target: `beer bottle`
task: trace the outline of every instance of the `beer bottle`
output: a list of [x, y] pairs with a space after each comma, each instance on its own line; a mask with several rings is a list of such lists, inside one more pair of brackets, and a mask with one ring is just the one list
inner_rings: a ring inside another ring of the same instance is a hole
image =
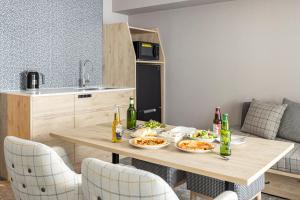
[[215, 110], [215, 116], [213, 122], [213, 132], [216, 134], [218, 135], [216, 136], [220, 136], [221, 126], [222, 123], [221, 118], [221, 114], [220, 107], [217, 107]]
[[134, 129], [136, 128], [136, 124], [137, 114], [136, 110], [134, 106], [134, 98], [132, 97], [130, 97], [130, 103], [129, 107], [127, 111], [127, 129]]
[[220, 140], [220, 155], [223, 156], [230, 156], [231, 154], [231, 134], [229, 126], [228, 114], [223, 114], [222, 117], [221, 135]]
[[120, 118], [120, 109], [118, 105], [116, 105], [115, 108], [114, 119], [112, 125], [112, 142], [114, 143], [123, 141], [122, 140], [122, 126]]

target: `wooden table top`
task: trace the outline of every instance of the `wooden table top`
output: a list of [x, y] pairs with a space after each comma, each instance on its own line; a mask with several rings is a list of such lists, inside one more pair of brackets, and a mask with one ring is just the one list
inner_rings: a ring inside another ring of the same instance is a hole
[[141, 149], [131, 146], [126, 138], [120, 143], [111, 143], [111, 124], [102, 124], [96, 126], [72, 129], [51, 133], [51, 136], [73, 143], [96, 148], [106, 151], [130, 157], [182, 170], [193, 173], [207, 176], [222, 180], [245, 185], [249, 185], [268, 170], [291, 150], [292, 150], [295, 144], [286, 142], [247, 137], [245, 144], [237, 145], [232, 145], [232, 157], [227, 161], [221, 158], [218, 154], [219, 150], [219, 146], [217, 146], [214, 152], [198, 154], [182, 152], [175, 147], [173, 143], [164, 148], [157, 150], [149, 150]]

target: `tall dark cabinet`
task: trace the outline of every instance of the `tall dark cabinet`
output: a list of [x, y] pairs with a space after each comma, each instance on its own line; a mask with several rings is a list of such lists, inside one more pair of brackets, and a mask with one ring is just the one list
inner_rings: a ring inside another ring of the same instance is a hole
[[147, 121], [151, 120], [155, 120], [160, 122], [162, 121], [161, 112], [161, 104], [162, 106], [161, 97], [161, 69], [160, 65], [137, 64], [136, 75], [136, 95], [138, 120]]
[[[114, 24], [104, 24], [103, 37], [104, 35], [104, 54], [103, 77], [103, 85], [114, 87], [129, 87], [136, 88], [136, 101], [138, 113], [138, 119], [143, 120], [148, 120], [153, 119], [164, 123], [165, 115], [165, 68], [166, 68], [164, 52], [158, 29], [156, 28], [142, 28], [129, 26], [128, 23], [118, 23]], [[141, 60], [137, 59], [134, 49], [133, 42], [136, 41], [140, 41], [157, 44], [160, 46], [158, 54], [160, 58], [157, 60]]]

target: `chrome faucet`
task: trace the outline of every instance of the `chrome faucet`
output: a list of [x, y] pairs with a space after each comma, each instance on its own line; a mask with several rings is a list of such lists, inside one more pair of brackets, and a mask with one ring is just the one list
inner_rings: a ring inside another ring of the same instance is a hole
[[[83, 61], [85, 62], [80, 61], [80, 72], [79, 87], [83, 88], [86, 87], [87, 84], [90, 83], [90, 75], [91, 74], [87, 73], [86, 67], [87, 69], [87, 66], [91, 66], [93, 72], [93, 66], [91, 61], [87, 59], [88, 60]], [[90, 65], [88, 65], [86, 64], [90, 63]]]

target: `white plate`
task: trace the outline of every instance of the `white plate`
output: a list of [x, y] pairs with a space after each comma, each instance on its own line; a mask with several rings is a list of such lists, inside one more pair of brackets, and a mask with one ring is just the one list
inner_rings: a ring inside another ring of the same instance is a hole
[[177, 127], [176, 127], [170, 130], [170, 132], [175, 133], [183, 133], [187, 135], [192, 134], [196, 131], [196, 128], [189, 127], [179, 126]]
[[211, 152], [215, 149], [207, 150], [191, 150], [183, 149], [177, 146], [177, 142], [175, 145], [176, 148], [182, 151], [190, 153], [206, 153]]
[[130, 137], [134, 138], [141, 137], [157, 137], [158, 135], [159, 134], [155, 135], [150, 136], [152, 135], [148, 136], [137, 136], [136, 134], [132, 133], [130, 133]]
[[[154, 130], [149, 128], [140, 128], [142, 129], [138, 129], [133, 132], [130, 133], [130, 135], [132, 138], [141, 137], [155, 137], [159, 134]], [[146, 135], [151, 133], [152, 134], [156, 134], [154, 135]]]
[[[231, 145], [238, 145], [243, 144], [247, 141], [245, 141], [245, 136], [232, 135], [231, 138]], [[220, 138], [217, 138], [216, 141], [219, 142], [220, 142]]]
[[160, 135], [160, 137], [166, 138], [169, 142], [177, 143], [178, 141], [182, 140], [185, 135], [185, 133], [173, 133], [170, 131], [165, 131], [167, 132], [162, 132]]
[[167, 142], [166, 144], [158, 145], [148, 146], [138, 145], [134, 144], [134, 138], [133, 138], [129, 140], [129, 144], [131, 144], [131, 145], [139, 148], [152, 150], [159, 149], [165, 147], [169, 145], [169, 142], [165, 139]]

